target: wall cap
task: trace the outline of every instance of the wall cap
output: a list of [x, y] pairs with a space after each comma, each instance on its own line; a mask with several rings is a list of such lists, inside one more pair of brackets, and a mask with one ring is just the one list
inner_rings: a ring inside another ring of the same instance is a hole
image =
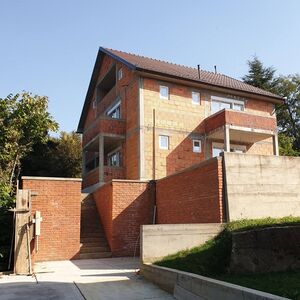
[[80, 182], [83, 180], [80, 178], [72, 178], [56, 177], [47, 177], [31, 176], [22, 176], [21, 179], [24, 180], [39, 180], [56, 181], [73, 181]]

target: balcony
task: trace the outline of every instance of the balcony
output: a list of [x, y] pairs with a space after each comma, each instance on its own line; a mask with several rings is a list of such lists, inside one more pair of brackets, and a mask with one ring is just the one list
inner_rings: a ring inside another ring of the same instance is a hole
[[123, 167], [116, 167], [108, 166], [104, 166], [104, 181], [107, 182], [113, 179], [123, 179], [125, 178], [125, 174], [124, 169]]
[[98, 183], [99, 181], [99, 167], [96, 168], [84, 174], [82, 183], [82, 187], [83, 189], [89, 186], [91, 186]]
[[125, 135], [126, 129], [126, 124], [125, 120], [121, 119], [114, 119], [109, 117], [103, 116], [97, 118], [91, 126], [85, 131], [84, 130], [83, 139], [83, 146], [87, 145], [93, 138], [99, 134], [103, 134], [103, 135], [107, 134], [124, 135]]
[[224, 129], [227, 128], [230, 135], [230, 140], [245, 143], [250, 144], [272, 137], [276, 134], [276, 130], [277, 126], [276, 122], [276, 118], [268, 116], [263, 116], [251, 114], [241, 111], [237, 111], [229, 109], [224, 109], [216, 113], [205, 119], [205, 130], [206, 134], [209, 139], [220, 140], [224, 140]]

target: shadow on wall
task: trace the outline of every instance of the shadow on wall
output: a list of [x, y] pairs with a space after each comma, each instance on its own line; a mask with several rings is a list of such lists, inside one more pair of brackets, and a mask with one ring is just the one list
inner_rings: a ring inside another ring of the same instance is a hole
[[[178, 132], [175, 137], [170, 136], [171, 145], [173, 144], [172, 140], [175, 139], [175, 143], [177, 143], [176, 138], [177, 137], [181, 139], [183, 138], [182, 142], [177, 146], [167, 155], [166, 160], [166, 176], [170, 175], [174, 173], [182, 170], [200, 162], [205, 160], [205, 153], [206, 149], [205, 140], [205, 132], [204, 121], [202, 121], [187, 137], [185, 133], [178, 137]], [[193, 152], [193, 140], [201, 140], [201, 152]]]
[[[124, 256], [138, 256], [139, 254], [140, 225], [152, 224], [153, 220], [153, 216], [155, 199], [155, 190], [154, 183], [150, 182], [129, 182], [117, 180], [119, 181], [114, 181], [100, 188], [94, 195], [97, 207], [105, 232], [113, 256], [117, 257]], [[101, 193], [101, 189], [106, 189], [106, 193]], [[111, 192], [108, 190], [111, 185]]]

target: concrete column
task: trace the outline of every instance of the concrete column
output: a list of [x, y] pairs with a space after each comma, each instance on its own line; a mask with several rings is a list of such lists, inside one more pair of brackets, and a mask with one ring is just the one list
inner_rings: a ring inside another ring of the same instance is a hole
[[226, 124], [224, 128], [224, 152], [230, 152], [230, 137], [229, 128]]
[[100, 135], [99, 138], [99, 182], [104, 182], [104, 136]]
[[273, 151], [275, 156], [279, 156], [279, 152], [278, 139], [278, 135], [279, 134], [275, 133], [272, 138], [273, 140]]

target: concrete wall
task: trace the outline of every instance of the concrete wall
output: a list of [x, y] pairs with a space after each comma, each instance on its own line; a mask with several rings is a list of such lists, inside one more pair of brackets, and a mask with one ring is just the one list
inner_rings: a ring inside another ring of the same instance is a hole
[[167, 255], [176, 253], [181, 250], [189, 249], [193, 247], [202, 245], [208, 240], [218, 234], [222, 228], [221, 224], [168, 224], [164, 225], [145, 225], [141, 226], [141, 260], [144, 262], [153, 262]]
[[226, 189], [225, 194], [228, 218], [228, 220], [234, 220], [246, 218], [280, 217], [289, 216], [300, 216], [300, 158], [241, 154], [233, 153], [224, 153], [224, 162], [225, 184]]
[[141, 273], [147, 280], [159, 286], [163, 289], [174, 295], [175, 299], [182, 300], [208, 300], [206, 299], [215, 300], [241, 300], [239, 299], [248, 300], [288, 300], [288, 299], [270, 294], [228, 283], [221, 281], [198, 275], [167, 268], [151, 265], [143, 264], [141, 267]]
[[43, 220], [41, 223], [41, 234], [39, 240], [38, 250], [36, 253], [36, 244], [32, 241], [32, 256], [35, 261], [79, 259], [80, 243], [80, 224], [81, 202], [81, 179], [71, 178], [35, 177], [22, 177], [22, 188], [29, 190], [36, 196], [32, 196], [32, 215], [37, 210], [41, 212], [41, 216]]

